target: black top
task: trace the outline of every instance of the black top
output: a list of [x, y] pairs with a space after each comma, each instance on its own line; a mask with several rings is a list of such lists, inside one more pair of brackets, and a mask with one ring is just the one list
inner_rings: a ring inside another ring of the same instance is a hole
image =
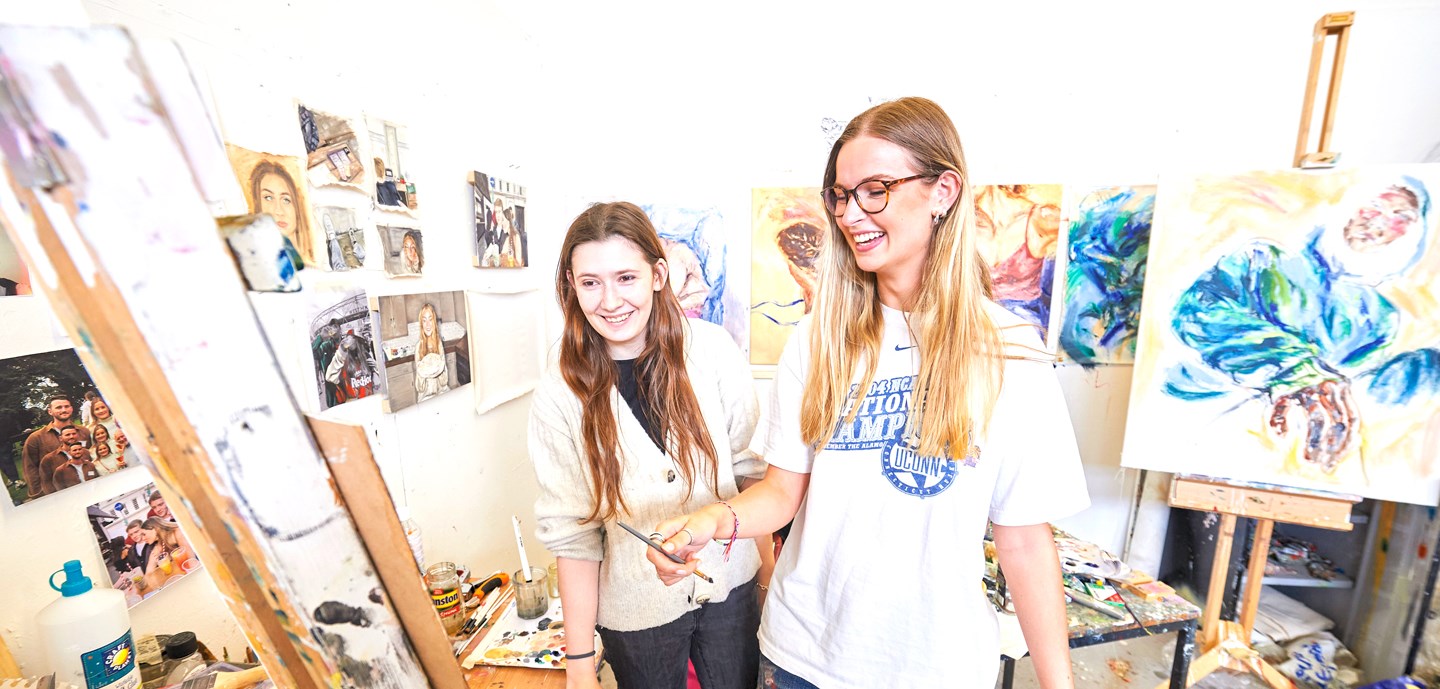
[[639, 387], [639, 383], [635, 373], [635, 360], [615, 360], [618, 370], [618, 387], [622, 396], [649, 437], [662, 452], [667, 450], [659, 433], [658, 422], [654, 417], [649, 405], [642, 399]]

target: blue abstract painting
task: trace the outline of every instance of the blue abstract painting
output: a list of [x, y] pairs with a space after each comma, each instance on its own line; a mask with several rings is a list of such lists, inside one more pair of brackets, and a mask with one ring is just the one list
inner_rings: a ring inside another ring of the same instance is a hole
[[694, 208], [657, 204], [646, 204], [641, 207], [655, 226], [662, 241], [670, 271], [671, 287], [688, 317], [701, 319], [724, 327], [743, 349], [747, 346], [748, 333], [746, 318], [731, 280], [728, 262], [726, 235], [723, 216], [718, 208]]
[[1155, 186], [1128, 186], [1098, 189], [1084, 195], [1070, 214], [1062, 328], [1059, 334], [1060, 348], [1068, 358], [1084, 365], [1133, 363], [1138, 334], [1141, 300], [1155, 201]]

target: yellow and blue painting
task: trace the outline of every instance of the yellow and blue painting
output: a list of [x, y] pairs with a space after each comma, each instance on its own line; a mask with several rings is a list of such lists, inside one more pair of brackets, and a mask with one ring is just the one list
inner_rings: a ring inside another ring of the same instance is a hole
[[1436, 465], [1440, 455], [1440, 252], [1432, 195], [1440, 185], [1440, 165], [1411, 165], [1314, 174], [1291, 170], [1166, 181], [1151, 239], [1123, 465], [1351, 494], [1388, 500], [1434, 505], [1440, 494]]
[[1138, 333], [1141, 301], [1154, 209], [1156, 188], [1150, 185], [1103, 188], [1084, 193], [1069, 215], [1063, 314], [1058, 336], [1061, 351], [1069, 359], [1083, 365], [1133, 364]]
[[775, 365], [792, 332], [802, 317], [810, 312], [818, 280], [819, 258], [828, 234], [828, 219], [818, 187], [779, 187], [752, 189], [751, 283], [750, 300], [750, 360], [753, 365]]

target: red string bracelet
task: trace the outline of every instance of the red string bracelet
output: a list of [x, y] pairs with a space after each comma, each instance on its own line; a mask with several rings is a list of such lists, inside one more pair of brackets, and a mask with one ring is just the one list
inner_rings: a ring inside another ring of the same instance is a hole
[[728, 541], [725, 545], [723, 553], [724, 561], [728, 561], [733, 544], [738, 538], [740, 523], [737, 513], [731, 505], [724, 501], [716, 501], [720, 504], [724, 506], [730, 511], [733, 521], [732, 530], [732, 534]]

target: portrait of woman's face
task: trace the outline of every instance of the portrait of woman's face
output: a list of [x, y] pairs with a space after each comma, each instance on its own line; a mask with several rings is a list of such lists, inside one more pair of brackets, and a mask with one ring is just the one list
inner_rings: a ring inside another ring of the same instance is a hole
[[111, 411], [107, 404], [102, 400], [95, 400], [92, 404], [92, 413], [95, 419], [104, 420], [111, 417]]
[[138, 530], [141, 538], [145, 543], [153, 545], [160, 540], [159, 530], [155, 529], [149, 529], [142, 527]]
[[402, 257], [407, 267], [416, 268], [419, 263], [419, 251], [417, 243], [414, 237], [410, 235], [405, 235], [402, 241]]
[[96, 426], [93, 435], [94, 442], [97, 444], [107, 443], [110, 439], [108, 429], [104, 426]]
[[420, 325], [421, 331], [424, 337], [429, 338], [434, 336], [437, 327], [436, 320], [436, 316], [434, 310], [429, 308], [423, 308], [420, 313]]
[[271, 173], [263, 176], [260, 181], [257, 210], [272, 216], [283, 233], [289, 234], [294, 232], [297, 225], [295, 191], [287, 181], [279, 175]]

